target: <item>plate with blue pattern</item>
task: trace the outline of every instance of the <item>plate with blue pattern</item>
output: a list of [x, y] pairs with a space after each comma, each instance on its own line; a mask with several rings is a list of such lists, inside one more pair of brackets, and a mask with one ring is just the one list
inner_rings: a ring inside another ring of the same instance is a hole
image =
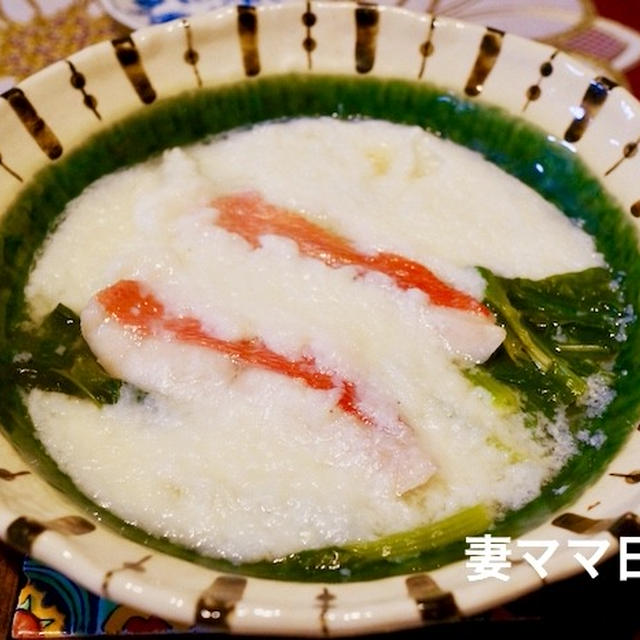
[[[123, 24], [134, 29], [154, 24], [165, 23], [176, 19], [189, 17], [217, 9], [230, 4], [239, 4], [234, 0], [101, 0], [103, 7], [110, 15]], [[265, 3], [265, 0], [249, 0], [243, 4], [258, 4]], [[266, 3], [272, 3], [280, 0], [266, 0]]]

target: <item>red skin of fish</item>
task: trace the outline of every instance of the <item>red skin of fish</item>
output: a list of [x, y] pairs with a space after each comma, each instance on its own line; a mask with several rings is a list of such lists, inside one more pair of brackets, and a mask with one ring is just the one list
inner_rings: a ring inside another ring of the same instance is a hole
[[341, 389], [341, 394], [336, 406], [368, 425], [373, 421], [357, 407], [356, 400], [356, 388], [354, 383], [344, 380], [336, 380], [336, 376], [319, 370], [313, 358], [305, 357], [299, 360], [290, 360], [266, 347], [259, 339], [228, 341], [214, 336], [206, 332], [197, 318], [167, 315], [163, 304], [150, 292], [145, 292], [142, 285], [134, 280], [122, 280], [98, 293], [97, 299], [108, 314], [117, 319], [119, 323], [134, 330], [138, 336], [144, 337], [166, 332], [181, 342], [203, 347], [228, 356], [233, 360], [246, 365], [252, 365], [304, 381], [310, 388], [321, 390]]
[[366, 271], [374, 271], [387, 275], [402, 290], [415, 288], [427, 294], [432, 304], [471, 312], [492, 318], [490, 310], [471, 296], [448, 285], [422, 264], [393, 253], [384, 252], [369, 254], [356, 251], [346, 239], [308, 220], [296, 212], [267, 203], [259, 194], [251, 192], [228, 195], [217, 198], [211, 204], [218, 212], [217, 225], [232, 233], [238, 234], [254, 248], [261, 246], [260, 237], [269, 234], [286, 237], [295, 241], [301, 254], [320, 260], [331, 267], [354, 266]]

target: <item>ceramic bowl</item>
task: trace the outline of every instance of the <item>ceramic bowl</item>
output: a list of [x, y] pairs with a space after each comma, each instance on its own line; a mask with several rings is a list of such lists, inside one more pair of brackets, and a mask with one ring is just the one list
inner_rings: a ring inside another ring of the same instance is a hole
[[[0, 210], [14, 240], [49, 209], [57, 211], [84, 184], [121, 164], [135, 161], [174, 144], [245, 122], [312, 112], [375, 116], [393, 111], [399, 119], [433, 128], [453, 126], [457, 114], [494, 113], [511, 122], [509, 139], [517, 142], [520, 121], [544, 132], [543, 141], [569, 158], [578, 158], [591, 180], [588, 194], [578, 183], [558, 198], [568, 207], [588, 205], [604, 190], [616, 200], [620, 220], [636, 229], [640, 210], [639, 168], [640, 104], [624, 89], [553, 48], [486, 28], [440, 17], [370, 4], [306, 2], [256, 7], [231, 5], [213, 13], [142, 29], [132, 35], [89, 48], [55, 64], [5, 93], [0, 101]], [[638, 536], [640, 432], [628, 423], [601, 452], [598, 471], [574, 484], [566, 477], [548, 492], [546, 506], [514, 527], [509, 580], [471, 581], [463, 558], [410, 572], [347, 583], [274, 580], [210, 566], [126, 527], [82, 500], [36, 445], [11, 426], [11, 402], [3, 397], [3, 435], [0, 441], [0, 535], [7, 543], [57, 569], [98, 594], [189, 627], [254, 634], [349, 635], [404, 628], [472, 615], [542, 587], [543, 579], [524, 558], [515, 538], [558, 541], [558, 548], [546, 565], [546, 583], [583, 571], [570, 542], [603, 542], [604, 558], [615, 554], [628, 536]], [[494, 161], [551, 194], [560, 165], [544, 161], [510, 165], [509, 152], [494, 152]], [[234, 112], [219, 108], [220, 92], [246, 91], [259, 99], [239, 104]], [[179, 104], [199, 104], [208, 115], [194, 124]], [[316, 91], [314, 82], [330, 77], [333, 91]], [[274, 102], [264, 90], [276, 82], [280, 97]], [[430, 92], [427, 102], [406, 97], [425, 89]], [[461, 133], [458, 138], [476, 148], [483, 145]], [[500, 125], [488, 137], [501, 137]]]

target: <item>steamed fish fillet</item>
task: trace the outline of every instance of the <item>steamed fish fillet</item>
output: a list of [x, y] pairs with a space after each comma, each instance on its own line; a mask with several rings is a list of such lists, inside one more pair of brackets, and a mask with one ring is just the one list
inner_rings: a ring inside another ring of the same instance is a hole
[[330, 412], [340, 410], [358, 422], [361, 433], [360, 443], [374, 463], [391, 476], [396, 492], [402, 494], [426, 483], [435, 471], [435, 466], [424, 453], [415, 434], [385, 402], [366, 389], [362, 383], [344, 379], [338, 372], [327, 372], [318, 368], [313, 357], [308, 355], [293, 361], [269, 349], [259, 340], [224, 340], [205, 330], [196, 318], [172, 315], [166, 312], [161, 301], [139, 283], [130, 280], [119, 282], [99, 293], [84, 310], [81, 317], [84, 337], [106, 370], [112, 375], [130, 382], [146, 391], [189, 397], [192, 388], [208, 388], [213, 392], [224, 392], [224, 387], [238, 386], [238, 379], [247, 368], [256, 368], [290, 378], [293, 385], [304, 385], [326, 395]]
[[308, 219], [300, 213], [268, 202], [257, 192], [240, 192], [216, 198], [211, 204], [216, 212], [215, 225], [241, 237], [254, 249], [262, 246], [265, 237], [270, 235], [289, 239], [294, 242], [301, 256], [315, 259], [334, 269], [347, 266], [355, 267], [357, 274], [375, 273], [382, 276], [384, 284], [400, 290], [417, 290], [427, 296], [431, 325], [455, 354], [477, 363], [485, 361], [504, 340], [505, 331], [495, 324], [495, 320], [489, 309], [471, 295], [452, 286], [437, 276], [423, 264], [394, 253], [386, 252], [362, 253], [346, 238]]

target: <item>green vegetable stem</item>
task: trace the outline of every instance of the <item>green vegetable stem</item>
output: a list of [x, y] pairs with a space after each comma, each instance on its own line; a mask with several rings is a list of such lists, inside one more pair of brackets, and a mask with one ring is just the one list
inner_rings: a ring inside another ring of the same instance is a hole
[[484, 533], [492, 526], [494, 518], [493, 510], [482, 503], [463, 509], [441, 520], [406, 531], [385, 536], [373, 541], [357, 542], [343, 546], [307, 550], [269, 561], [263, 561], [249, 566], [258, 575], [281, 577], [302, 573], [308, 578], [318, 577], [330, 582], [348, 580], [354, 572], [365, 579], [379, 575], [382, 566], [385, 576], [404, 571], [415, 563], [420, 566], [421, 559], [434, 552], [450, 553], [452, 558], [458, 555], [466, 537]]
[[426, 551], [431, 551], [462, 539], [469, 535], [474, 535], [485, 532], [493, 522], [493, 513], [485, 504], [478, 504], [461, 510], [448, 517], [431, 524], [418, 527], [411, 530], [382, 537], [372, 541], [353, 544], [345, 547], [347, 551], [364, 560], [375, 560], [383, 558], [405, 558], [415, 556]]

